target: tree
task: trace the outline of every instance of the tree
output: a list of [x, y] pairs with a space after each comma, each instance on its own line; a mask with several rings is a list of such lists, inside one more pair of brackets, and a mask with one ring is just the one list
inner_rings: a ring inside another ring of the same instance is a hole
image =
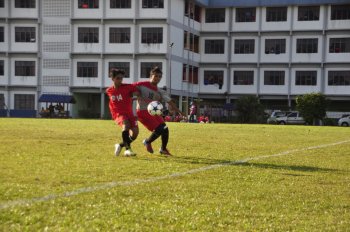
[[326, 99], [325, 95], [324, 95], [320, 93], [311, 93], [300, 96], [298, 96], [296, 100], [296, 106], [298, 110], [301, 114], [307, 123], [315, 125], [317, 121], [323, 120], [326, 115], [326, 111], [328, 103], [327, 99]]
[[256, 123], [263, 122], [265, 113], [264, 112], [264, 107], [259, 101], [258, 97], [254, 96], [246, 96], [239, 98], [236, 102], [236, 109], [238, 116], [238, 118], [239, 122], [244, 123]]

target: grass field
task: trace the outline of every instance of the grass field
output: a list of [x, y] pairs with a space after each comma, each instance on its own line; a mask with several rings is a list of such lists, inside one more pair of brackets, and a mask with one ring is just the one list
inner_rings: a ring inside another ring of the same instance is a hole
[[[111, 120], [0, 119], [0, 231], [350, 231], [350, 128], [330, 127], [222, 124], [193, 124], [169, 123], [170, 133], [169, 149], [175, 156], [169, 158], [146, 154], [141, 142], [149, 133], [140, 125], [140, 137], [133, 143], [133, 150], [139, 154], [135, 157], [113, 156], [114, 143], [120, 136], [120, 130]], [[159, 140], [153, 145], [155, 150], [159, 148]]]

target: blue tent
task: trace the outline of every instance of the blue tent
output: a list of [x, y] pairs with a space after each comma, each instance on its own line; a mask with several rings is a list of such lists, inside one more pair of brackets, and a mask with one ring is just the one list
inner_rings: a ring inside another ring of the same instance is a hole
[[76, 103], [76, 101], [73, 96], [69, 95], [65, 95], [51, 94], [42, 94], [39, 99], [39, 102], [46, 102], [63, 103], [72, 103], [72, 104]]

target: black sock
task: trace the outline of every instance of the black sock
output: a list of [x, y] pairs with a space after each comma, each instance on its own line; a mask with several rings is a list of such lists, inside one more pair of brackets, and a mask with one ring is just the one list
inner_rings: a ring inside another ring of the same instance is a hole
[[148, 139], [147, 140], [146, 139], [147, 143], [151, 143], [155, 140], [163, 133], [164, 127], [166, 127], [165, 123], [163, 123], [157, 127], [152, 133]]
[[167, 127], [163, 130], [163, 132], [161, 136], [162, 144], [161, 148], [163, 149], [161, 150], [165, 150], [167, 146], [169, 138], [169, 131]]
[[130, 148], [130, 144], [131, 142], [129, 136], [129, 132], [127, 131], [122, 131], [122, 135], [123, 143], [126, 149], [129, 149]]

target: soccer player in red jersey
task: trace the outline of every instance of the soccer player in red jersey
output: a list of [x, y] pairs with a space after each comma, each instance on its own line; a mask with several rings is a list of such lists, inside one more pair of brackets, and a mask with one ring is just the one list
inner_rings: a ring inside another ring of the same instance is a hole
[[126, 149], [124, 153], [125, 156], [132, 156], [136, 155], [132, 150], [130, 144], [137, 138], [139, 131], [136, 117], [134, 115], [132, 108], [132, 96], [134, 92], [138, 92], [134, 85], [122, 83], [125, 72], [119, 69], [111, 69], [109, 76], [113, 80], [113, 85], [106, 89], [106, 93], [109, 98], [109, 108], [113, 119], [122, 129], [122, 143], [115, 144], [115, 154], [117, 157], [120, 153], [123, 147]]
[[153, 101], [157, 101], [161, 102], [163, 101], [167, 102], [170, 108], [181, 115], [183, 115], [176, 105], [171, 99], [165, 91], [157, 87], [162, 77], [162, 71], [158, 67], [154, 67], [150, 73], [150, 77], [149, 81], [139, 82], [133, 83], [137, 88], [139, 92], [136, 109], [137, 109], [137, 115], [139, 120], [148, 130], [152, 132], [149, 138], [145, 139], [143, 143], [146, 149], [150, 153], [154, 153], [151, 143], [161, 136], [162, 144], [159, 153], [170, 157], [171, 154], [167, 148], [169, 137], [169, 131], [167, 125], [166, 125], [162, 116], [153, 116], [148, 113], [147, 108], [148, 104]]

